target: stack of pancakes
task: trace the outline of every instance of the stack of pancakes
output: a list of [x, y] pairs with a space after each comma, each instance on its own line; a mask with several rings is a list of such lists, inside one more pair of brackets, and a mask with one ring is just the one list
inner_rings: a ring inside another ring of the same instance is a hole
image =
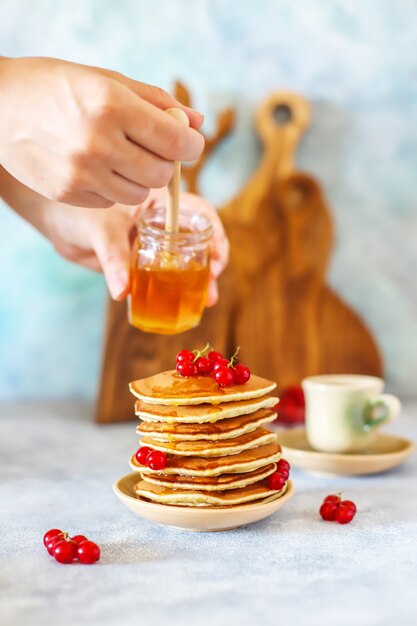
[[141, 479], [134, 488], [137, 495], [148, 500], [164, 504], [188, 506], [232, 506], [266, 498], [279, 493], [268, 488], [266, 478], [275, 471], [281, 453], [276, 434], [264, 427], [277, 417], [273, 408], [279, 399], [270, 395], [277, 384], [253, 375], [246, 384], [220, 388], [212, 377], [201, 377], [183, 378], [173, 370], [130, 383], [130, 390], [137, 398], [135, 411], [141, 421], [136, 431], [142, 436], [141, 445], [164, 452], [167, 459], [166, 468], [156, 471], [138, 463], [134, 455], [131, 460], [131, 467], [141, 475]]

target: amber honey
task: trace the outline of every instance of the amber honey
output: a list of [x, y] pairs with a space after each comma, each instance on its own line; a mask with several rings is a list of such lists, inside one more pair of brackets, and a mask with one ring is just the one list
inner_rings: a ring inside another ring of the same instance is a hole
[[143, 331], [164, 334], [175, 334], [197, 326], [201, 318], [206, 301], [209, 276], [209, 266], [177, 270], [149, 267], [141, 268], [133, 268], [131, 273], [130, 316], [130, 323]]
[[210, 276], [209, 259], [209, 244], [212, 233], [212, 228], [206, 217], [184, 212], [181, 216], [180, 232], [167, 234], [164, 228], [164, 210], [152, 208], [143, 216], [138, 228], [138, 238], [135, 244], [132, 257], [129, 303], [129, 320], [132, 325], [146, 332], [165, 334], [177, 334], [197, 326], [201, 318], [206, 302], [208, 285]]

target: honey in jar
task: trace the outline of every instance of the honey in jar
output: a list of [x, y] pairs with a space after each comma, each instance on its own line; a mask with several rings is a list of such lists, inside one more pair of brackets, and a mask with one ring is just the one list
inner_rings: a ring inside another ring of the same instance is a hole
[[212, 227], [208, 219], [202, 214], [183, 209], [180, 213], [179, 232], [169, 232], [165, 231], [165, 209], [152, 207], [144, 212], [138, 225], [138, 235], [132, 254], [129, 306], [129, 320], [132, 325], [146, 332], [165, 334], [177, 334], [197, 326], [200, 321], [206, 301], [210, 273], [209, 260], [209, 248], [212, 235]]

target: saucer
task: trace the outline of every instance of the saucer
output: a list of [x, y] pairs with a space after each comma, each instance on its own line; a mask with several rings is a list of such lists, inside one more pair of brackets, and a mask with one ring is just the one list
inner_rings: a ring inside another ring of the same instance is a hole
[[283, 450], [283, 455], [293, 466], [316, 472], [340, 475], [361, 475], [372, 474], [386, 471], [399, 465], [415, 450], [415, 445], [410, 440], [393, 435], [378, 433], [365, 453], [328, 453], [314, 450], [307, 441], [305, 428], [296, 428], [288, 430], [278, 430], [278, 438]]
[[187, 507], [167, 505], [149, 502], [141, 497], [137, 497], [132, 488], [139, 479], [138, 473], [134, 472], [119, 479], [113, 485], [113, 490], [122, 503], [138, 515], [146, 519], [178, 529], [192, 531], [221, 531], [228, 530], [249, 524], [263, 519], [271, 515], [289, 500], [295, 492], [291, 481], [287, 481], [287, 490], [281, 497], [272, 496], [258, 503], [252, 503], [228, 507]]

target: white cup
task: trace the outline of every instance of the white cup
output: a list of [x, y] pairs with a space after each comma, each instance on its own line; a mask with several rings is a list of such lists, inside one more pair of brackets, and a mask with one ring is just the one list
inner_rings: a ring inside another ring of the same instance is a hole
[[375, 436], [378, 426], [390, 422], [398, 416], [401, 410], [400, 400], [395, 396], [382, 393], [384, 388], [384, 381], [377, 377], [362, 375], [338, 375], [322, 375], [305, 378], [302, 383], [306, 401], [306, 432], [308, 441], [314, 449], [325, 452], [344, 453], [359, 452], [365, 450]]

